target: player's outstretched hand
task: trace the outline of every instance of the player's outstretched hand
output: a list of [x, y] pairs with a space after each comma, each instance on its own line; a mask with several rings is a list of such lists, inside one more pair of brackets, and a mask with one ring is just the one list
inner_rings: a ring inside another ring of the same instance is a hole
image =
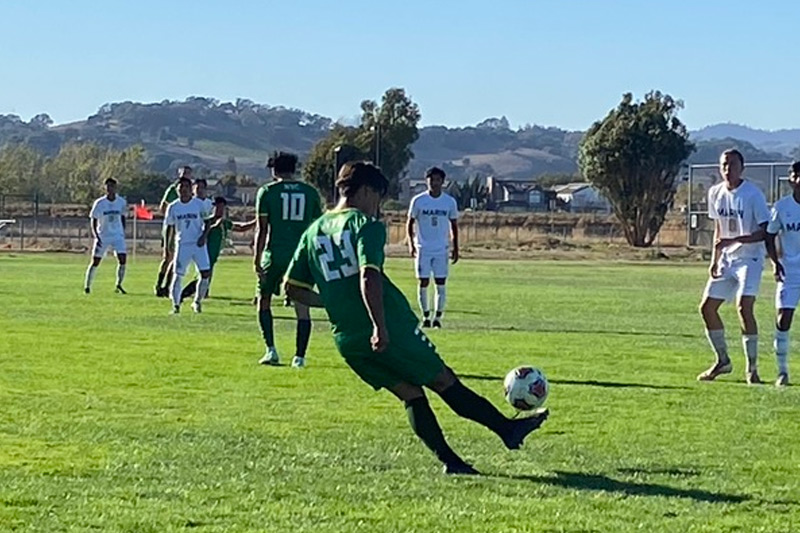
[[784, 281], [785, 277], [785, 273], [784, 268], [780, 262], [776, 262], [773, 266], [773, 271], [774, 277], [776, 282]]
[[381, 329], [377, 327], [374, 327], [372, 337], [370, 338], [372, 350], [377, 353], [381, 353], [385, 351], [388, 346], [389, 342], [389, 337], [388, 333], [385, 329]]
[[460, 257], [459, 250], [456, 246], [452, 251], [451, 255], [452, 259], [452, 263], [455, 264], [457, 263]]

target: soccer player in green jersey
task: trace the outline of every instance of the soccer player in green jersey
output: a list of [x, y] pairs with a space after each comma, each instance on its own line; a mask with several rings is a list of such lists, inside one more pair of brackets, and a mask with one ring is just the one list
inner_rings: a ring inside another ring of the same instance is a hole
[[456, 454], [447, 443], [422, 387], [432, 389], [458, 415], [481, 424], [496, 433], [508, 449], [518, 449], [528, 434], [540, 427], [549, 414], [545, 409], [528, 418], [510, 419], [504, 416], [488, 401], [465, 386], [439, 356], [434, 346], [419, 328], [419, 321], [405, 297], [383, 272], [386, 229], [376, 218], [380, 203], [389, 183], [377, 167], [369, 163], [356, 162], [343, 165], [336, 184], [342, 199], [335, 209], [324, 214], [307, 229], [297, 247], [286, 277], [286, 290], [292, 300], [311, 306], [325, 308], [331, 321], [335, 344], [346, 362], [359, 377], [376, 390], [386, 388], [405, 404], [411, 426], [416, 434], [444, 465], [445, 474], [476, 474], [476, 470]]
[[[258, 278], [258, 313], [259, 323], [267, 351], [258, 363], [268, 365], [278, 365], [280, 360], [274, 341], [273, 320], [270, 307], [272, 294], [278, 296], [284, 275], [302, 234], [311, 223], [322, 214], [319, 192], [310, 185], [294, 179], [297, 166], [297, 156], [279, 151], [269, 158], [267, 167], [271, 169], [274, 180], [261, 187], [256, 197], [256, 235], [254, 251], [254, 268]], [[296, 340], [296, 351], [292, 363], [292, 367], [301, 368], [305, 367], [305, 355], [311, 332], [310, 314], [307, 305], [295, 304], [295, 311], [297, 319]]]
[[[162, 230], [162, 259], [159, 265], [157, 280], [154, 290], [155, 295], [159, 297], [169, 297], [171, 281], [171, 273], [174, 251], [174, 242], [170, 242], [166, 239], [167, 227], [165, 224]], [[165, 216], [167, 206], [179, 198], [178, 187], [181, 178], [192, 179], [192, 168], [187, 165], [178, 168], [178, 179], [168, 186], [163, 195], [159, 207], [161, 214]]]
[[[208, 252], [211, 268], [211, 272], [209, 276], [209, 287], [214, 274], [214, 267], [221, 253], [222, 247], [227, 240], [230, 232], [244, 232], [253, 229], [256, 224], [255, 220], [240, 223], [229, 220], [226, 215], [227, 200], [221, 196], [216, 196], [213, 201], [214, 210], [213, 221], [210, 226], [206, 244]], [[198, 281], [193, 279], [183, 290], [181, 296], [181, 300], [192, 297], [195, 293]]]

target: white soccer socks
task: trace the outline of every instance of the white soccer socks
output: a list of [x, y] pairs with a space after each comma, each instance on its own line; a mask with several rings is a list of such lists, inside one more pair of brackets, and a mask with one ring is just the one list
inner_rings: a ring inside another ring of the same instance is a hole
[[435, 317], [440, 318], [443, 314], [445, 308], [446, 298], [446, 285], [435, 285], [436, 298]]
[[789, 340], [789, 331], [775, 330], [774, 346], [779, 374], [788, 374], [788, 362]]
[[758, 334], [742, 334], [742, 342], [747, 362], [747, 373], [757, 371], [758, 347]]

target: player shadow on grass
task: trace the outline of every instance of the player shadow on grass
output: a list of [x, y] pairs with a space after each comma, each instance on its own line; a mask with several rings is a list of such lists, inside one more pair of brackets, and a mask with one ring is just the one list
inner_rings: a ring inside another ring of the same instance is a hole
[[740, 503], [753, 499], [749, 496], [708, 491], [700, 489], [686, 489], [652, 483], [636, 483], [614, 479], [604, 475], [573, 472], [556, 471], [554, 476], [522, 475], [507, 475], [497, 474], [489, 477], [529, 481], [569, 489], [610, 492], [623, 494], [627, 496], [644, 496], [682, 498], [691, 499], [698, 502], [719, 503]]
[[[622, 382], [618, 382], [591, 380], [552, 379], [548, 379], [549, 383], [563, 385], [574, 385], [589, 386], [607, 388], [637, 388], [659, 390], [691, 390], [690, 387], [674, 385], [664, 385]], [[505, 379], [500, 376], [474, 375], [469, 374], [459, 374], [459, 378], [483, 381], [496, 381], [501, 382]]]

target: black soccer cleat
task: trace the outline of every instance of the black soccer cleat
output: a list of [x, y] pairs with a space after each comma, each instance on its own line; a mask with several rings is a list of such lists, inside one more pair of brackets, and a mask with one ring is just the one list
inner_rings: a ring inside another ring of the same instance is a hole
[[442, 328], [442, 324], [440, 320], [438, 319], [434, 319], [432, 323], [432, 327], [435, 329], [440, 329]]
[[425, 328], [430, 328], [431, 326], [431, 321], [429, 318], [425, 318], [422, 323], [422, 327]]
[[85, 287], [84, 290], [85, 294], [90, 294], [90, 292], [91, 292], [89, 287]]
[[115, 292], [119, 294], [125, 295], [127, 293], [121, 285], [117, 285], [115, 288]]
[[480, 475], [480, 472], [470, 465], [464, 462], [454, 463], [445, 464], [443, 468], [443, 472], [448, 475]]
[[513, 450], [519, 449], [528, 435], [539, 428], [549, 416], [549, 411], [545, 409], [529, 417], [509, 421], [510, 427], [506, 435], [502, 436], [504, 443], [508, 449]]

